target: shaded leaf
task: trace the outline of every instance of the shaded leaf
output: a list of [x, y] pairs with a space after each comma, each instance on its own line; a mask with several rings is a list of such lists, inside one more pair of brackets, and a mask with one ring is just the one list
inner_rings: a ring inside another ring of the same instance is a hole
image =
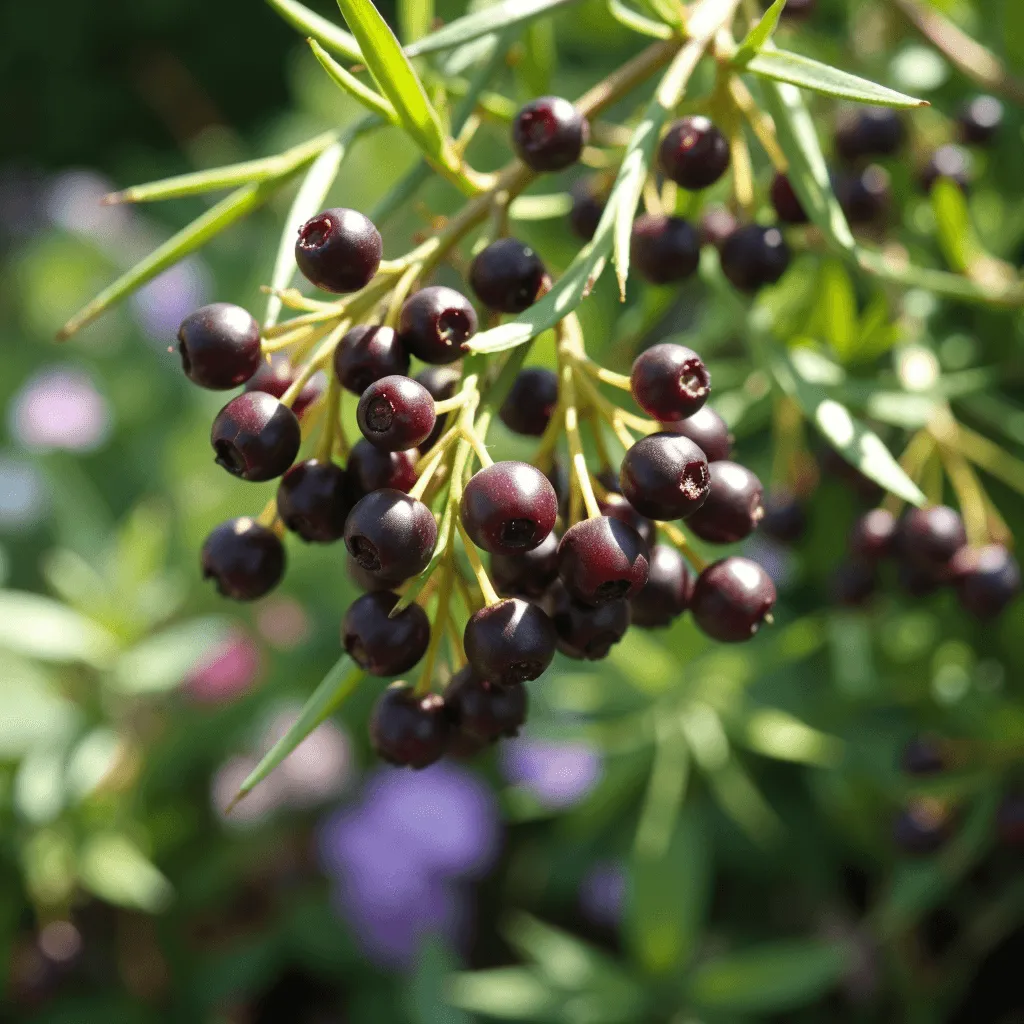
[[769, 40], [774, 32], [785, 7], [787, 0], [775, 0], [759, 21], [748, 33], [739, 46], [733, 58], [733, 65], [744, 66], [762, 49]]
[[78, 870], [83, 885], [100, 898], [116, 905], [153, 913], [159, 912], [167, 907], [173, 898], [173, 890], [168, 880], [126, 836], [118, 833], [100, 833], [91, 836], [86, 840], [79, 857]]
[[454, 975], [449, 982], [449, 1000], [456, 1006], [469, 1011], [500, 1019], [518, 1021], [547, 1020], [561, 1002], [559, 995], [536, 971], [519, 966], [472, 972], [466, 972]]
[[841, 361], [846, 362], [853, 356], [857, 339], [858, 316], [856, 296], [853, 282], [845, 266], [837, 259], [829, 259], [822, 262], [819, 273], [813, 321], [815, 335], [827, 342]]
[[749, 749], [776, 759], [820, 766], [835, 766], [842, 758], [843, 745], [841, 740], [820, 731], [779, 709], [767, 708], [751, 712], [744, 723], [744, 742]]
[[409, 982], [406, 995], [406, 1003], [412, 1024], [471, 1024], [471, 1020], [463, 1010], [450, 1004], [446, 996], [446, 980], [451, 970], [457, 963], [457, 959], [442, 943], [437, 937], [430, 937], [421, 947], [414, 971]]
[[37, 660], [51, 662], [81, 662], [99, 667], [106, 666], [119, 648], [116, 637], [88, 618], [60, 603], [39, 595], [21, 591], [3, 590], [0, 594], [0, 648]]
[[939, 242], [946, 260], [954, 271], [964, 273], [979, 255], [979, 246], [974, 233], [963, 191], [953, 182], [941, 177], [932, 188], [930, 198], [936, 218]]
[[327, 19], [310, 10], [296, 0], [267, 0], [268, 4], [286, 21], [304, 35], [314, 38], [326, 48], [355, 63], [361, 63], [363, 59], [357, 40], [351, 34]]
[[608, 0], [608, 10], [616, 20], [625, 27], [639, 34], [660, 39], [671, 39], [674, 33], [671, 26], [661, 21], [654, 20], [632, 9], [621, 0]]

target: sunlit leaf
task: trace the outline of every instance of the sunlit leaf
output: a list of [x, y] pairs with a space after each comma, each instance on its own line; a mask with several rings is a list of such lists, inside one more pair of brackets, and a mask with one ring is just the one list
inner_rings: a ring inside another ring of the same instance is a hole
[[399, 0], [397, 7], [398, 22], [401, 38], [407, 43], [420, 39], [429, 33], [435, 16], [435, 9], [434, 0]]
[[608, 0], [608, 10], [616, 20], [625, 27], [636, 33], [658, 39], [671, 39], [675, 31], [671, 26], [663, 22], [652, 19], [634, 10], [621, 0]]
[[791, 715], [778, 709], [766, 708], [751, 712], [747, 717], [744, 727], [744, 741], [749, 749], [776, 759], [821, 766], [833, 766], [841, 760], [843, 745], [841, 741], [808, 725]]
[[305, 36], [314, 38], [326, 48], [352, 62], [361, 63], [363, 59], [358, 43], [354, 36], [332, 22], [310, 10], [296, 0], [267, 0], [268, 4], [285, 20]]
[[0, 592], [0, 648], [37, 660], [49, 662], [80, 662], [101, 667], [107, 665], [118, 649], [117, 638], [90, 619], [62, 604], [42, 596], [27, 592], [4, 590]]
[[770, 7], [742, 41], [733, 58], [733, 65], [744, 66], [764, 47], [774, 32], [788, 0], [775, 0]]
[[507, 967], [453, 975], [449, 983], [449, 999], [454, 1005], [468, 1011], [499, 1019], [517, 1021], [543, 1021], [551, 1019], [551, 1015], [561, 1003], [561, 996], [534, 970], [521, 967]]
[[846, 363], [852, 357], [857, 338], [858, 317], [856, 296], [853, 282], [845, 266], [837, 259], [828, 259], [821, 264], [818, 276], [813, 322], [815, 335], [827, 342], [840, 360]]
[[961, 273], [967, 271], [979, 254], [980, 247], [976, 238], [963, 191], [954, 182], [941, 177], [932, 188], [930, 197], [936, 220], [939, 242], [947, 262], [954, 271]]
[[166, 908], [173, 898], [173, 890], [168, 880], [137, 847], [132, 841], [121, 833], [96, 833], [86, 840], [79, 857], [79, 875], [84, 886], [102, 899], [119, 906], [156, 913]]

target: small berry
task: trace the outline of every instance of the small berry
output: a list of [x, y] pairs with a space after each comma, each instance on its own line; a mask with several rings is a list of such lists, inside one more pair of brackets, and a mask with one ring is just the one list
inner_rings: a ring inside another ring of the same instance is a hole
[[617, 519], [636, 531], [643, 540], [649, 545], [653, 544], [656, 531], [656, 526], [653, 520], [639, 513], [627, 499], [618, 493], [618, 479], [614, 477], [615, 490], [610, 492], [599, 504], [602, 515]]
[[242, 601], [256, 600], [275, 588], [283, 577], [285, 566], [285, 549], [281, 541], [273, 531], [248, 517], [239, 517], [220, 524], [210, 533], [203, 545], [201, 559], [203, 579], [213, 579], [219, 593], [223, 596]]
[[347, 474], [342, 468], [332, 463], [323, 463], [316, 459], [308, 459], [292, 466], [284, 475], [278, 488], [277, 499], [278, 512], [287, 529], [297, 534], [307, 542], [330, 543], [342, 538], [347, 517], [351, 508], [350, 491]]
[[392, 590], [399, 586], [403, 581], [402, 579], [390, 579], [376, 575], [364, 569], [353, 557], [350, 553], [346, 552], [346, 572], [353, 582], [363, 591], [383, 591]]
[[234, 475], [255, 483], [281, 476], [294, 462], [301, 444], [301, 428], [293, 411], [268, 393], [255, 391], [244, 393], [234, 398], [218, 413], [211, 430], [211, 442], [216, 454], [215, 462]]
[[563, 170], [577, 161], [589, 136], [589, 124], [569, 100], [549, 96], [536, 99], [522, 107], [515, 117], [512, 129], [512, 144], [520, 159], [534, 171], [542, 172]]
[[676, 520], [692, 514], [707, 500], [710, 487], [709, 466], [703, 451], [685, 436], [667, 430], [640, 439], [625, 453], [620, 470], [620, 484], [623, 496], [642, 514], [656, 520]]
[[964, 609], [978, 618], [985, 619], [997, 617], [1021, 593], [1021, 573], [1019, 564], [1012, 554], [1001, 544], [992, 544], [977, 548], [964, 546], [952, 557], [949, 568], [959, 600]]
[[518, 598], [506, 598], [477, 612], [469, 619], [464, 634], [464, 647], [469, 664], [478, 675], [498, 685], [510, 685], [536, 679], [548, 668], [555, 653], [556, 639], [553, 625], [543, 610]]
[[239, 306], [226, 303], [214, 303], [202, 307], [189, 314], [182, 322], [178, 331], [179, 351], [184, 372], [193, 383], [212, 390], [227, 390], [242, 384], [254, 375], [262, 363], [259, 325], [249, 312]]
[[852, 560], [841, 564], [833, 573], [831, 584], [833, 600], [840, 606], [851, 608], [861, 607], [873, 597], [877, 589], [878, 581], [875, 566], [869, 562], [858, 560]]
[[706, 541], [718, 544], [734, 543], [747, 537], [757, 527], [764, 515], [762, 484], [755, 474], [745, 467], [732, 461], [723, 460], [708, 465], [710, 487], [707, 498], [701, 506], [687, 518], [687, 526], [697, 536]]
[[507, 237], [497, 239], [478, 253], [471, 263], [469, 274], [470, 284], [478, 300], [485, 306], [498, 312], [514, 314], [525, 311], [536, 301], [547, 276], [547, 272], [541, 259], [533, 249], [517, 239]]
[[[297, 371], [285, 360], [272, 363], [263, 362], [258, 370], [246, 383], [244, 391], [267, 393], [278, 399], [282, 398], [297, 377]], [[305, 384], [292, 404], [292, 411], [301, 419], [306, 409], [319, 400], [324, 391], [323, 374], [317, 374]]]
[[410, 358], [391, 327], [376, 325], [359, 325], [348, 331], [335, 349], [333, 360], [335, 374], [343, 387], [352, 393], [361, 396], [370, 385], [386, 376], [403, 375], [408, 373]]
[[857, 225], [871, 224], [880, 221], [885, 217], [892, 199], [890, 174], [877, 165], [870, 165], [854, 174], [841, 174], [836, 176], [834, 185], [837, 198], [850, 224]]
[[807, 516], [803, 502], [788, 490], [775, 490], [763, 501], [763, 515], [758, 527], [761, 533], [782, 544], [791, 545], [800, 541], [806, 532]]
[[898, 566], [897, 580], [902, 590], [910, 596], [916, 598], [924, 598], [938, 591], [946, 581], [943, 574], [942, 570], [924, 565], [919, 565], [903, 562]]
[[727, 238], [737, 230], [739, 223], [730, 211], [724, 207], [716, 206], [708, 209], [703, 213], [699, 222], [698, 232], [701, 245], [710, 245], [717, 249], [721, 248]]
[[695, 442], [705, 454], [709, 463], [731, 458], [733, 438], [725, 422], [717, 412], [706, 405], [695, 413], [683, 420], [666, 424], [666, 429], [684, 436]]
[[706, 402], [711, 390], [710, 375], [701, 357], [691, 349], [678, 344], [660, 343], [649, 348], [638, 356], [632, 366], [630, 377], [631, 390], [635, 400], [649, 415], [663, 422], [682, 420], [696, 413]]
[[814, 12], [817, 7], [818, 0], [787, 0], [782, 12], [782, 16], [789, 20], [801, 20], [807, 18]]
[[569, 215], [570, 228], [576, 236], [584, 241], [590, 241], [594, 237], [606, 204], [605, 199], [601, 197], [588, 181], [578, 181], [571, 187], [572, 205]]
[[875, 508], [862, 516], [854, 523], [849, 540], [849, 551], [855, 557], [870, 561], [876, 561], [893, 556], [896, 552], [898, 525], [896, 518], [885, 509]]
[[478, 676], [468, 665], [453, 677], [445, 691], [444, 700], [450, 721], [463, 734], [484, 743], [490, 743], [502, 737], [515, 737], [526, 719], [528, 707], [527, 689], [520, 683], [501, 686]]
[[362, 434], [372, 445], [386, 451], [404, 451], [418, 446], [429, 436], [435, 425], [434, 401], [428, 390], [411, 378], [399, 375], [392, 375], [376, 381], [365, 390], [357, 406], [357, 421]]
[[612, 647], [622, 639], [629, 627], [631, 620], [631, 602], [620, 598], [607, 601], [595, 607], [575, 600], [562, 584], [555, 584], [547, 603], [551, 612], [551, 619], [557, 635], [558, 650], [567, 656], [579, 660], [601, 660], [607, 657]]
[[962, 147], [952, 144], [947, 144], [935, 149], [920, 172], [920, 182], [923, 190], [929, 192], [939, 179], [950, 180], [962, 190], [968, 190], [972, 180], [972, 168], [970, 154]]
[[[415, 377], [416, 381], [424, 386], [436, 402], [444, 401], [454, 395], [460, 379], [460, 374], [454, 369], [444, 366], [427, 366]], [[418, 446], [420, 453], [424, 454], [431, 449], [447, 428], [449, 414], [445, 413], [437, 417], [431, 434]]]
[[597, 605], [610, 600], [630, 597], [646, 584], [649, 574], [649, 548], [635, 529], [612, 517], [604, 516], [577, 522], [563, 535], [558, 548], [559, 576], [571, 595], [585, 603]]
[[912, 738], [903, 749], [900, 756], [900, 766], [903, 772], [912, 776], [928, 776], [938, 774], [948, 769], [949, 759], [946, 749], [940, 742], [930, 737], [921, 735]]
[[408, 671], [424, 656], [430, 640], [430, 625], [426, 613], [421, 606], [413, 603], [393, 617], [389, 617], [399, 599], [397, 594], [390, 591], [375, 591], [360, 596], [347, 609], [341, 625], [342, 645], [347, 653], [362, 669], [375, 676], [394, 676]]
[[790, 251], [778, 228], [752, 224], [739, 228], [724, 243], [721, 250], [721, 268], [727, 279], [738, 289], [745, 292], [753, 292], [766, 285], [773, 284], [780, 280], [790, 263]]
[[559, 391], [557, 375], [550, 370], [539, 367], [527, 367], [518, 373], [499, 411], [502, 422], [513, 432], [529, 436], [541, 436], [546, 429], [558, 401]]
[[425, 569], [433, 553], [437, 537], [436, 521], [430, 509], [421, 502], [393, 488], [373, 491], [358, 501], [349, 514], [344, 533], [346, 548], [363, 569], [382, 578], [400, 581], [417, 575]]
[[523, 462], [506, 461], [493, 464], [474, 475], [466, 486], [461, 500], [460, 515], [465, 530], [477, 546], [493, 553], [512, 555], [537, 547], [551, 532], [558, 514], [557, 497], [548, 479], [535, 467]]
[[387, 688], [376, 701], [370, 721], [371, 744], [380, 758], [394, 765], [422, 769], [440, 759], [446, 751], [449, 741], [450, 727], [443, 699], [437, 693], [419, 697], [406, 683], [396, 682]]
[[357, 291], [369, 283], [377, 272], [383, 253], [382, 239], [376, 228], [366, 216], [352, 209], [334, 208], [322, 212], [309, 220], [300, 227], [295, 247], [295, 259], [300, 270], [311, 283], [328, 292], [345, 293]]
[[677, 120], [670, 128], [660, 143], [659, 152], [659, 161], [661, 168], [668, 177], [679, 185], [689, 190], [698, 190], [708, 187], [720, 179], [729, 166], [730, 154], [728, 141], [718, 128], [706, 117], [698, 114]]
[[900, 555], [905, 561], [922, 569], [941, 571], [945, 569], [955, 554], [965, 545], [967, 540], [963, 520], [955, 510], [947, 506], [934, 506], [926, 509], [911, 508], [900, 524], [898, 538]]
[[647, 584], [630, 599], [633, 624], [642, 628], [665, 628], [688, 608], [695, 581], [682, 555], [675, 548], [668, 545], [659, 544], [652, 547], [650, 553], [650, 574]]
[[952, 830], [952, 817], [944, 804], [932, 798], [921, 798], [914, 801], [897, 815], [893, 823], [893, 841], [904, 852], [913, 855], [926, 855], [936, 852], [949, 840]]
[[358, 498], [377, 490], [388, 488], [408, 493], [417, 480], [416, 465], [419, 455], [418, 449], [394, 452], [381, 450], [364, 439], [360, 439], [353, 447], [348, 460], [347, 469], [350, 492]]
[[752, 639], [775, 604], [776, 590], [771, 579], [759, 564], [743, 557], [735, 556], [725, 558], [710, 565], [698, 576], [690, 602], [690, 609], [699, 628], [711, 638], [724, 642], [740, 642]]
[[490, 561], [491, 578], [498, 592], [504, 596], [515, 596], [527, 599], [540, 599], [558, 576], [558, 563], [557, 559], [558, 539], [553, 531], [535, 548], [512, 555], [493, 554]]
[[662, 285], [673, 283], [686, 279], [694, 273], [699, 265], [700, 251], [700, 240], [696, 229], [687, 221], [681, 217], [646, 214], [637, 218], [633, 224], [630, 242], [630, 259], [640, 275], [651, 284]]
[[982, 95], [974, 98], [963, 105], [958, 113], [957, 122], [960, 140], [966, 145], [988, 146], [994, 141], [1002, 125], [1004, 114], [1003, 104], [993, 96]]
[[771, 186], [770, 195], [771, 201], [779, 220], [787, 224], [798, 225], [805, 224], [810, 220], [788, 177], [781, 173], [776, 173]]
[[850, 108], [841, 114], [835, 135], [835, 144], [837, 155], [846, 162], [853, 163], [865, 158], [892, 156], [898, 152], [904, 143], [906, 132], [902, 119], [892, 108], [866, 106]]
[[478, 323], [476, 313], [468, 299], [458, 291], [444, 286], [431, 286], [420, 290], [408, 298], [403, 305], [399, 321], [399, 337], [406, 350], [424, 362], [435, 365], [444, 365], [455, 361], [463, 356], [462, 345], [476, 332]]

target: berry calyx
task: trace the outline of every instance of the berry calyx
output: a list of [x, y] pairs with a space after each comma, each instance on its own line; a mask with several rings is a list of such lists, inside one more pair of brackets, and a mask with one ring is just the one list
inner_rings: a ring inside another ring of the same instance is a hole
[[450, 726], [443, 699], [437, 693], [419, 697], [407, 683], [397, 682], [389, 686], [378, 699], [372, 712], [369, 731], [372, 746], [379, 757], [390, 764], [421, 769], [439, 760], [445, 753], [449, 742]]
[[351, 507], [349, 480], [345, 470], [334, 464], [309, 458], [292, 466], [284, 475], [278, 488], [277, 497], [278, 512], [286, 527], [307, 542], [330, 543], [342, 538], [347, 517]]
[[410, 359], [393, 328], [381, 325], [358, 325], [347, 332], [336, 347], [333, 358], [334, 371], [342, 387], [356, 395], [362, 395], [369, 386], [384, 377], [408, 374]]
[[536, 172], [556, 171], [565, 169], [577, 161], [589, 136], [589, 124], [570, 101], [559, 97], [547, 96], [531, 101], [519, 110], [512, 125], [512, 142], [515, 152], [526, 165]]
[[720, 258], [722, 271], [728, 280], [738, 289], [745, 292], [753, 292], [764, 286], [776, 283], [783, 276], [790, 263], [790, 251], [778, 228], [753, 224], [740, 227], [722, 245]]
[[178, 349], [185, 374], [195, 385], [214, 390], [226, 390], [236, 387], [251, 378], [261, 365], [260, 326], [247, 310], [229, 303], [213, 303], [202, 307], [189, 314], [181, 323], [178, 333]]
[[254, 391], [244, 393], [234, 398], [218, 413], [211, 430], [211, 443], [216, 454], [215, 461], [233, 475], [255, 482], [268, 480], [282, 475], [294, 462], [301, 444], [301, 430], [296, 415], [273, 396], [264, 392]]
[[692, 515], [707, 499], [710, 487], [709, 466], [703, 451], [685, 436], [664, 430], [640, 439], [625, 453], [620, 470], [620, 484], [623, 496], [643, 515], [656, 520], [673, 520]]
[[375, 676], [391, 676], [406, 672], [418, 662], [426, 651], [430, 637], [430, 625], [425, 611], [417, 604], [411, 604], [393, 617], [388, 617], [400, 599], [392, 591], [377, 591], [363, 594], [350, 605], [343, 618], [341, 626], [342, 645], [347, 653], [362, 669]]
[[377, 272], [383, 253], [382, 238], [373, 223], [359, 211], [343, 208], [331, 208], [320, 213], [300, 226], [295, 247], [295, 259], [300, 271], [313, 284], [326, 291], [339, 294], [357, 291], [369, 283]]
[[409, 377], [398, 375], [391, 375], [374, 382], [363, 393], [357, 408], [357, 422], [365, 438], [374, 446], [386, 451], [404, 451], [418, 446], [429, 436], [435, 425], [434, 400], [425, 387]]
[[773, 607], [776, 599], [776, 589], [770, 577], [758, 563], [744, 557], [734, 556], [725, 558], [710, 565], [698, 576], [690, 602], [690, 609], [697, 625], [706, 635], [718, 641], [730, 643], [746, 641], [754, 636]]
[[213, 580], [218, 591], [222, 596], [241, 601], [251, 601], [263, 596], [275, 588], [283, 577], [285, 566], [285, 549], [281, 541], [273, 531], [248, 517], [238, 517], [220, 524], [211, 532], [204, 543], [201, 554], [202, 578]]
[[959, 600], [964, 609], [978, 618], [989, 619], [997, 617], [1020, 595], [1022, 586], [1020, 565], [1014, 557], [1002, 544], [992, 544], [977, 548], [964, 546], [950, 560], [949, 570]]
[[359, 498], [386, 487], [407, 493], [417, 481], [416, 466], [419, 455], [418, 449], [393, 452], [380, 449], [361, 438], [353, 447], [348, 459], [347, 470], [350, 493]]
[[963, 105], [957, 115], [957, 124], [960, 141], [966, 145], [989, 146], [995, 139], [1003, 123], [1004, 113], [1004, 106], [997, 98], [987, 95], [979, 95]]
[[732, 461], [723, 460], [708, 465], [710, 488], [706, 501], [687, 520], [687, 526], [697, 536], [711, 543], [723, 544], [734, 543], [750, 535], [764, 516], [762, 484], [755, 474], [745, 467]]
[[647, 584], [630, 598], [633, 625], [643, 628], [663, 628], [668, 626], [686, 610], [691, 598], [695, 581], [683, 557], [677, 549], [668, 545], [659, 544], [652, 547], [650, 553], [650, 572]]
[[469, 619], [463, 637], [466, 655], [473, 672], [497, 685], [513, 685], [538, 678], [552, 662], [556, 646], [556, 635], [550, 619], [541, 609], [518, 598], [506, 598], [477, 612]]
[[547, 602], [558, 639], [558, 650], [567, 656], [579, 660], [601, 660], [608, 656], [612, 647], [622, 639], [629, 627], [631, 620], [630, 602], [621, 598], [607, 601], [597, 606], [582, 603], [574, 599], [563, 585], [556, 584]]
[[904, 143], [906, 131], [902, 120], [895, 110], [885, 107], [859, 106], [846, 109], [840, 116], [835, 135], [835, 146], [838, 157], [852, 164], [864, 158], [892, 156], [898, 152]]
[[463, 355], [462, 345], [477, 331], [478, 322], [476, 313], [468, 299], [458, 291], [444, 286], [429, 286], [413, 294], [403, 304], [399, 320], [399, 337], [406, 350], [424, 362], [435, 365], [444, 365], [455, 361]]
[[493, 554], [490, 561], [490, 575], [496, 590], [503, 596], [513, 596], [528, 599], [539, 599], [545, 594], [549, 586], [557, 579], [558, 571], [557, 553], [558, 539], [553, 531], [535, 548], [512, 555]]
[[500, 407], [499, 416], [503, 423], [513, 432], [529, 436], [541, 436], [547, 427], [558, 401], [559, 392], [557, 375], [549, 369], [538, 367], [526, 367], [518, 373], [507, 396]]
[[705, 116], [693, 115], [678, 120], [669, 129], [659, 145], [659, 163], [665, 174], [680, 186], [689, 190], [699, 190], [707, 187], [719, 180], [728, 168], [730, 161], [730, 154], [728, 141], [719, 129]]
[[788, 177], [780, 172], [775, 174], [770, 191], [770, 198], [779, 220], [784, 223], [795, 225], [805, 224], [810, 220]]
[[691, 349], [678, 344], [662, 343], [650, 347], [636, 358], [631, 369], [630, 380], [632, 394], [637, 402], [650, 416], [663, 422], [683, 420], [697, 412], [707, 401], [711, 388], [710, 375], [701, 357]]
[[733, 438], [725, 422], [717, 412], [706, 405], [685, 419], [666, 424], [665, 429], [689, 438], [704, 452], [709, 463], [731, 458]]
[[630, 260], [640, 275], [651, 284], [664, 285], [681, 281], [691, 276], [698, 268], [700, 256], [700, 240], [697, 230], [686, 220], [680, 217], [645, 214], [634, 220], [630, 241]]
[[465, 487], [460, 505], [460, 516], [467, 533], [477, 546], [493, 553], [512, 555], [537, 547], [551, 532], [558, 514], [557, 499], [554, 489], [542, 472], [525, 462], [505, 461], [492, 464], [474, 475]]
[[[297, 377], [297, 371], [286, 361], [279, 361], [268, 363], [264, 361], [256, 372], [245, 384], [245, 391], [267, 393], [278, 399], [282, 398]], [[291, 407], [296, 416], [301, 419], [305, 411], [319, 399], [324, 392], [323, 375], [317, 373], [302, 388]]]
[[469, 281], [475, 295], [482, 304], [495, 311], [513, 314], [523, 312], [537, 300], [547, 277], [547, 272], [541, 259], [533, 249], [518, 239], [506, 237], [497, 239], [478, 253], [470, 266]]
[[454, 676], [445, 691], [444, 700], [450, 721], [461, 734], [486, 744], [503, 737], [515, 737], [526, 719], [528, 708], [527, 690], [522, 684], [498, 685], [477, 675], [467, 666]]
[[360, 499], [353, 508], [346, 522], [344, 536], [346, 548], [363, 570], [380, 578], [398, 581], [417, 575], [425, 569], [433, 553], [437, 538], [437, 527], [433, 514], [425, 504], [397, 490], [381, 488]]
[[608, 516], [601, 516], [576, 523], [563, 535], [558, 548], [559, 577], [573, 597], [595, 606], [611, 600], [631, 597], [646, 584], [649, 574], [649, 548], [637, 531], [619, 520]]

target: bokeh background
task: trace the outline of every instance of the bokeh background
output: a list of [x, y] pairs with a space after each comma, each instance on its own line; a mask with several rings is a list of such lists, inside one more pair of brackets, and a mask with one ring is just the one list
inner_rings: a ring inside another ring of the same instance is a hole
[[[521, 737], [472, 765], [451, 760], [419, 774], [380, 768], [369, 754], [364, 725], [376, 689], [371, 681], [227, 819], [223, 807], [338, 655], [338, 620], [354, 594], [338, 550], [291, 547], [285, 586], [250, 609], [225, 606], [198, 578], [198, 550], [207, 531], [225, 517], [258, 511], [272, 491], [243, 485], [214, 468], [206, 435], [221, 398], [189, 387], [169, 349], [182, 316], [207, 300], [234, 300], [261, 315], [288, 191], [63, 345], [53, 341], [60, 324], [103, 285], [206, 207], [202, 198], [138, 208], [99, 205], [108, 190], [264, 154], [358, 117], [288, 26], [252, 0], [105, 0], [104, 4], [9, 4], [0, 8], [0, 82], [7, 129], [0, 136], [0, 811], [0, 985], [7, 1019], [32, 1021], [467, 1022], [479, 1012], [519, 1021], [1021, 1021], [1024, 902], [1019, 854], [997, 841], [996, 808], [1019, 779], [1024, 732], [1024, 606], [985, 626], [964, 617], [950, 592], [915, 600], [889, 586], [869, 609], [836, 608], [833, 578], [852, 518], [874, 500], [821, 452], [799, 542], [755, 538], [747, 545], [781, 587], [775, 627], [744, 649], [712, 648], [686, 620], [659, 634], [631, 633], [601, 665], [560, 662], [533, 692], [531, 724]], [[920, 132], [935, 135], [972, 87], [873, 0], [826, 0], [797, 35], [806, 50], [932, 100]], [[1002, 366], [1001, 444], [1024, 446], [1020, 316], [946, 305], [914, 291], [895, 310], [946, 372]], [[557, 46], [558, 61], [527, 60], [503, 81], [509, 95], [577, 94], [640, 47], [594, 0], [587, 0], [529, 42], [533, 56]], [[582, 311], [590, 350], [621, 370], [642, 342], [699, 326], [707, 295], [695, 284], [679, 296], [633, 286], [626, 308], [603, 286]], [[702, 339], [743, 461], [771, 478], [770, 410], [737, 339], [718, 328]], [[1019, 112], [1010, 108], [997, 151], [983, 157], [971, 207], [993, 252], [1015, 261], [1024, 240]], [[347, 159], [332, 198], [368, 210], [416, 157], [397, 131], [364, 139]], [[954, 806], [951, 845], [932, 858], [912, 858], [894, 841], [891, 822], [909, 798], [927, 794]], [[1012, 62], [1024, 34], [1010, 31], [1014, 4], [944, 3]], [[934, 250], [927, 199], [914, 194], [909, 167], [895, 162], [893, 227]], [[948, 739], [952, 770], [923, 782], [900, 772], [900, 751], [922, 732]], [[434, 184], [385, 233], [389, 256], [456, 198]], [[553, 268], [565, 267], [578, 245], [559, 220], [522, 226]], [[485, 126], [475, 149], [484, 168], [502, 161], [501, 133]], [[1012, 526], [1024, 525], [1020, 497], [996, 484], [991, 491]], [[879, 352], [879, 373], [899, 371], [890, 351]], [[700, 966], [745, 949], [715, 974]], [[497, 431], [513, 458], [530, 450]], [[835, 106], [816, 103], [825, 135]]]

